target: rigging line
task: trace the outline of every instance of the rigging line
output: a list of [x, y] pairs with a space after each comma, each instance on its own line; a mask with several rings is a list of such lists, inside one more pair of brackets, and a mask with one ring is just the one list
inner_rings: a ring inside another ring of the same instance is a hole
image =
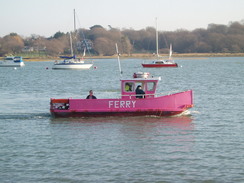
[[166, 46], [166, 48], [169, 48], [167, 40], [164, 33], [163, 34], [162, 32], [163, 36]]
[[[88, 49], [88, 46], [84, 33], [81, 28], [80, 29], [80, 30], [82, 34], [82, 36], [84, 40], [86, 51], [87, 49], [90, 57], [91, 57], [90, 49]], [[79, 18], [76, 12], [75, 11], [76, 18], [78, 22], [79, 27], [82, 27], [81, 26], [79, 19]]]

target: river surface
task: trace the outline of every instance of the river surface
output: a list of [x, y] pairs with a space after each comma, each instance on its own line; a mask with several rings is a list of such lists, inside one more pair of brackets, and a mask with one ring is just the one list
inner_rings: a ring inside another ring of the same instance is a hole
[[95, 69], [79, 71], [75, 70], [51, 70], [53, 62], [25, 62], [26, 66], [22, 68], [0, 68], [0, 172], [0, 183], [46, 183], [61, 182], [65, 183], [92, 182], [121, 182], [146, 183], [151, 182], [164, 183], [202, 183], [224, 183], [244, 183], [244, 177], [244, 79], [244, 57], [217, 57], [213, 58], [185, 58], [175, 60], [181, 66], [177, 68], [141, 68], [142, 59], [120, 59], [124, 78], [132, 76], [134, 72], [143, 71], [162, 78], [156, 91], [161, 92], [192, 89], [194, 93], [194, 106], [190, 111], [190, 115], [177, 117], [157, 117], [89, 118], [79, 118], [55, 119], [50, 116], [49, 109], [50, 98], [85, 98], [91, 88], [97, 98], [109, 98], [118, 97], [120, 91], [119, 72], [117, 59], [104, 59], [94, 60]]

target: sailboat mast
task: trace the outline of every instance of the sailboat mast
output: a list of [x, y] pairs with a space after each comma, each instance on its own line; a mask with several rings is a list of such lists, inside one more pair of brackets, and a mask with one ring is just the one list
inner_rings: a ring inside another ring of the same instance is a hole
[[73, 51], [72, 43], [72, 39], [71, 32], [70, 33], [70, 41], [71, 51], [71, 55], [74, 56]]
[[75, 12], [75, 8], [74, 10], [74, 32], [76, 32], [76, 21]]
[[[76, 31], [76, 13], [74, 8], [74, 34], [73, 34], [73, 41], [75, 44], [77, 41], [76, 39], [77, 39], [77, 31]], [[72, 47], [72, 54], [74, 56], [74, 51]], [[77, 53], [77, 50], [75, 49], [75, 51]], [[71, 44], [73, 44], [71, 43]], [[72, 40], [71, 41], [72, 41]], [[72, 45], [71, 46], [72, 46]]]
[[172, 44], [170, 44], [169, 59], [170, 61], [172, 58]]
[[158, 46], [158, 32], [157, 21], [157, 17], [156, 19], [156, 49], [157, 57], [159, 57]]

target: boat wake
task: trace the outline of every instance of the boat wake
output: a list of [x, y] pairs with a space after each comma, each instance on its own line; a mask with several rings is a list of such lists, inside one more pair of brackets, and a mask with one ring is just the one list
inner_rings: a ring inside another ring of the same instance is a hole
[[187, 110], [179, 114], [173, 116], [173, 117], [186, 116], [191, 116], [195, 114], [200, 114], [200, 112], [199, 111], [195, 111]]
[[190, 115], [197, 114], [202, 114], [198, 111], [190, 111]]
[[25, 113], [15, 114], [7, 113], [5, 114], [0, 114], [0, 120], [3, 119], [18, 119], [22, 120], [35, 119], [40, 119], [49, 118], [51, 117], [50, 113]]

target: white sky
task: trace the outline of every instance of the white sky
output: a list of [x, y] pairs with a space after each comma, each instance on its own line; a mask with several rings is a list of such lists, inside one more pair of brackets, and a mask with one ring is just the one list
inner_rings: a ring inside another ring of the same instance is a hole
[[12, 32], [14, 32], [22, 36], [29, 36], [33, 34], [39, 35], [47, 37], [54, 35], [57, 31], [66, 32], [73, 30], [73, 9], [75, 9], [78, 16], [77, 19], [77, 28], [88, 28], [94, 25], [100, 25], [107, 29], [109, 24], [110, 25], [115, 28], [123, 29], [124, 28], [131, 28], [137, 30], [143, 29], [149, 26], [155, 27], [155, 19], [157, 16], [158, 22], [158, 30], [163, 31], [174, 31], [178, 29], [182, 29], [193, 30], [197, 28], [207, 28], [208, 24], [214, 23], [227, 25], [231, 21], [240, 21], [244, 19], [244, 0], [0, 0], [0, 38]]

